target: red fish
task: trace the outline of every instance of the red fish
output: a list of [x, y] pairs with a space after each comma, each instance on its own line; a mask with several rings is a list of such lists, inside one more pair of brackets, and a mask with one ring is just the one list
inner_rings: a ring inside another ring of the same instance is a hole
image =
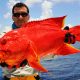
[[22, 28], [16, 29], [9, 32], [4, 35], [0, 40], [0, 63], [12, 67], [16, 66], [19, 67], [22, 62], [22, 61], [27, 60], [30, 66], [40, 71], [47, 72], [48, 70], [43, 67], [40, 63], [40, 58], [50, 53], [50, 54], [61, 55], [67, 55], [76, 53], [80, 52], [80, 50], [79, 50], [75, 48], [70, 45], [71, 44], [75, 43], [76, 41], [80, 41], [80, 25], [74, 27], [69, 29], [66, 28], [62, 29], [63, 25], [64, 27], [64, 22], [65, 16], [62, 17], [50, 18], [38, 21], [34, 21], [27, 23], [22, 26]]

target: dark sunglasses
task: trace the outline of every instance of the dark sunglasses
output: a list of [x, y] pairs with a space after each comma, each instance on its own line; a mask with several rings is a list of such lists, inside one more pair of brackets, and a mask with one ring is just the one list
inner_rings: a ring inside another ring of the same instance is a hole
[[20, 14], [23, 18], [24, 17], [28, 16], [28, 13], [24, 12], [20, 13], [13, 13], [13, 16], [16, 17], [20, 17]]

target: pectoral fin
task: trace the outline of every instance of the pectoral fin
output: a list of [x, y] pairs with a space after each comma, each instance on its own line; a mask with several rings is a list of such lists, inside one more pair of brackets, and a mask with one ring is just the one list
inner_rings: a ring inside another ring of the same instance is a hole
[[31, 61], [33, 62], [29, 62], [30, 66], [34, 68], [39, 71], [44, 72], [48, 72], [48, 70], [43, 67], [38, 61]]
[[40, 60], [38, 53], [37, 55], [37, 51], [34, 49], [36, 49], [33, 44], [30, 43], [29, 47], [28, 45], [28, 50], [26, 51], [28, 51], [26, 55], [26, 57], [28, 61], [29, 65], [37, 70], [44, 72], [48, 72], [47, 71], [40, 63], [39, 58]]

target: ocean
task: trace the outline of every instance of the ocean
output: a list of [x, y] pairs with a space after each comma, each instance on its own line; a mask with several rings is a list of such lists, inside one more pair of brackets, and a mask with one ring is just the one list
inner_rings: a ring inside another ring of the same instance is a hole
[[[46, 73], [39, 73], [39, 74], [42, 79], [43, 80], [80, 80], [80, 54], [72, 54], [74, 55], [63, 56], [59, 56], [53, 59], [49, 60], [45, 60], [41, 61], [42, 65], [46, 68], [48, 68], [46, 69], [50, 72]], [[0, 70], [0, 80], [4, 80], [2, 78], [2, 70]]]
[[42, 64], [50, 71], [47, 73], [40, 73], [41, 78], [44, 80], [80, 80], [80, 54], [74, 54], [72, 55], [64, 56], [60, 56], [51, 60], [42, 61]]

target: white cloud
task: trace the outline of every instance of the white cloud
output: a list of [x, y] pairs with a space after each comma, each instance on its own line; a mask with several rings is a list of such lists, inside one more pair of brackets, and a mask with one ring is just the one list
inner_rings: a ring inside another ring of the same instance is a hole
[[65, 25], [70, 27], [68, 28], [74, 27], [70, 24]]
[[25, 2], [24, 3], [29, 6], [31, 6], [36, 3], [40, 3], [44, 0], [25, 0]]
[[33, 18], [31, 17], [29, 21], [32, 21], [41, 20], [41, 18]]
[[8, 6], [9, 11], [7, 12], [3, 15], [5, 19], [9, 18], [11, 14], [11, 12], [9, 12], [13, 10], [12, 9], [13, 5], [17, 3], [18, 2], [20, 2], [20, 0], [9, 0], [7, 4]]
[[10, 31], [12, 29], [11, 26], [6, 26], [1, 29], [1, 33]]
[[9, 0], [8, 3], [9, 10], [10, 9], [12, 9], [13, 5], [17, 3], [18, 2], [20, 2], [20, 0]]
[[[38, 20], [39, 19], [48, 18], [52, 16], [52, 9], [53, 3], [49, 0], [26, 0], [24, 3], [29, 6], [32, 7], [32, 5], [34, 5], [36, 3], [40, 3], [41, 7], [42, 10], [41, 15], [39, 18], [35, 18]], [[36, 20], [33, 18], [31, 18], [31, 20]]]
[[4, 31], [2, 32], [7, 32], [11, 30], [11, 26], [5, 26]]
[[55, 3], [66, 2], [71, 2], [80, 1], [78, 0], [49, 0]]
[[8, 11], [7, 13], [3, 15], [6, 20], [10, 15], [10, 13]]
[[6, 32], [10, 31], [11, 29], [11, 27], [10, 26], [7, 26], [3, 27], [2, 31], [1, 29], [0, 37], [2, 37], [5, 33]]
[[8, 3], [9, 8], [12, 9], [13, 5], [19, 2], [24, 2], [26, 5], [31, 6], [36, 3], [40, 3], [44, 0], [23, 0], [25, 1], [19, 0], [9, 0]]
[[45, 0], [41, 5], [42, 9], [42, 13], [40, 17], [41, 18], [45, 18], [52, 17], [53, 13], [52, 12], [53, 3], [51, 1]]

